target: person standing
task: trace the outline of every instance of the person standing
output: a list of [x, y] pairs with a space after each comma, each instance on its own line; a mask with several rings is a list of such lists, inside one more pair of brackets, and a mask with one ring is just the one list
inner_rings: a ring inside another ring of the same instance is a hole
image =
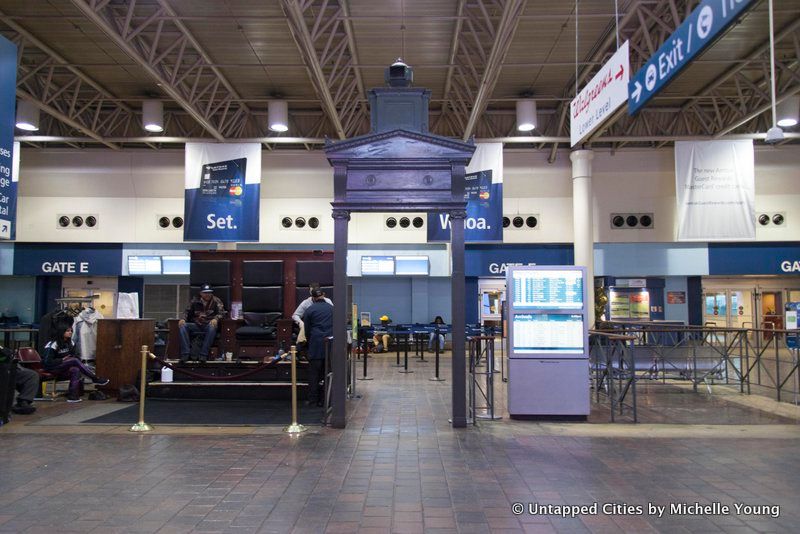
[[318, 288], [313, 288], [311, 292], [312, 304], [305, 311], [303, 318], [308, 344], [308, 393], [306, 405], [323, 406], [324, 383], [325, 376], [325, 339], [333, 335], [333, 306], [326, 301], [324, 293]]
[[[313, 298], [311, 295], [314, 289], [319, 289], [319, 284], [314, 283], [310, 286], [309, 290], [310, 296], [302, 301], [297, 307], [292, 316], [292, 318], [299, 328], [297, 343], [307, 342], [307, 337], [305, 332], [303, 318], [306, 311], [313, 303]], [[333, 304], [331, 300], [326, 297], [323, 300], [332, 306]]]
[[191, 342], [190, 335], [196, 333], [204, 333], [204, 340], [198, 356], [201, 362], [207, 361], [210, 349], [215, 338], [219, 323], [226, 313], [222, 301], [213, 294], [213, 288], [208, 284], [204, 284], [201, 288], [200, 294], [192, 299], [186, 311], [185, 318], [179, 321], [179, 327], [181, 351], [180, 360], [185, 363], [191, 358]]

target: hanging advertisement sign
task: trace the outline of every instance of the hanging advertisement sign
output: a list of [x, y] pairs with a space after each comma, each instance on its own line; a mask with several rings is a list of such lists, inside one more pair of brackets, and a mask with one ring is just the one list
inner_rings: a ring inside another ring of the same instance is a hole
[[571, 146], [573, 147], [593, 132], [622, 105], [628, 101], [628, 83], [630, 75], [629, 42], [626, 41], [592, 79], [570, 103], [570, 128]]
[[15, 240], [18, 162], [19, 158], [19, 145], [14, 143], [14, 136], [16, 93], [17, 47], [4, 37], [0, 35], [0, 239]]
[[746, 239], [755, 239], [755, 218], [754, 153], [752, 140], [719, 140], [721, 141], [675, 142], [676, 191], [678, 214], [678, 241], [732, 241]]
[[[503, 164], [502, 143], [479, 143], [469, 165], [466, 169], [465, 184], [465, 199], [467, 203], [465, 226], [465, 242], [502, 242], [503, 235], [502, 218], [502, 182]], [[428, 242], [450, 241], [450, 216], [445, 213], [428, 213], [427, 236]]]
[[261, 167], [261, 145], [257, 143], [229, 144], [197, 143], [185, 143], [185, 182], [184, 241], [236, 242], [259, 240], [259, 222]]

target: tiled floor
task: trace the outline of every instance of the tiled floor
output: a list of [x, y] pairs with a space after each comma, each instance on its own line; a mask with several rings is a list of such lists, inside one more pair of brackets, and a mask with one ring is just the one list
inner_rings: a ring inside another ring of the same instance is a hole
[[[651, 412], [661, 418], [653, 423], [609, 425], [599, 406], [588, 423], [485, 422], [474, 428], [453, 431], [448, 424], [450, 397], [449, 367], [445, 359], [442, 372], [445, 382], [430, 382], [434, 364], [412, 361], [413, 374], [399, 374], [390, 355], [369, 360], [375, 381], [357, 383], [363, 399], [351, 401], [348, 428], [343, 431], [316, 427], [300, 437], [288, 437], [274, 427], [209, 428], [158, 428], [150, 435], [132, 435], [124, 427], [33, 424], [62, 413], [89, 409], [90, 403], [44, 405], [34, 417], [19, 417], [0, 430], [0, 532], [540, 532], [796, 532], [800, 519], [800, 424], [791, 406], [780, 417], [761, 414], [741, 405], [680, 390], [643, 395], [643, 414]], [[680, 514], [668, 508], [673, 503], [730, 505], [729, 514]], [[591, 507], [596, 502], [599, 508], [574, 517], [559, 517], [564, 505]], [[529, 502], [562, 506], [547, 513], [529, 513]], [[733, 508], [734, 504], [778, 506], [748, 514]], [[662, 517], [648, 511], [648, 503], [668, 507]], [[523, 514], [514, 515], [516, 502], [523, 506]]]

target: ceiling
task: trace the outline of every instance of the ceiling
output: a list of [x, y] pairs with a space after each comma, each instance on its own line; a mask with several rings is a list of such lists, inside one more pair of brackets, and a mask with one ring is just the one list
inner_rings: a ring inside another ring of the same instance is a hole
[[[258, 140], [271, 149], [315, 149], [327, 138], [335, 140], [369, 133], [368, 89], [383, 86], [383, 69], [400, 56], [414, 69], [414, 85], [431, 89], [431, 132], [457, 138], [497, 139], [550, 152], [569, 146], [569, 101], [574, 97], [576, 82], [581, 88], [624, 40], [629, 40], [634, 73], [698, 4], [699, 0], [582, 0], [557, 2], [538, 0], [83, 0], [0, 0], [0, 32], [20, 47], [16, 96], [34, 102], [42, 111], [39, 132], [17, 137], [33, 147], [164, 147], [190, 140]], [[772, 126], [769, 79], [769, 28], [767, 0], [757, 0], [739, 22], [689, 66], [633, 118], [623, 108], [585, 142], [591, 147], [660, 146], [686, 138], [711, 138], [729, 134], [756, 137]], [[775, 51], [778, 101], [800, 91], [800, 0], [775, 1]], [[515, 101], [525, 94], [537, 99], [539, 122], [535, 131], [521, 138], [515, 128]], [[162, 134], [147, 134], [141, 127], [141, 102], [155, 98], [164, 102], [166, 129]], [[268, 103], [275, 98], [289, 101], [290, 130], [280, 136], [266, 129]], [[784, 143], [800, 143], [799, 135], [791, 131]]]

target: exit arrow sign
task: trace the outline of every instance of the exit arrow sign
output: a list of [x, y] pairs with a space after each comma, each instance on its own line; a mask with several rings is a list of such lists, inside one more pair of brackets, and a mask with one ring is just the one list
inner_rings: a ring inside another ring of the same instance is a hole
[[701, 52], [715, 41], [742, 13], [755, 4], [755, 0], [703, 0], [700, 4], [662, 45], [656, 52], [633, 76], [628, 85], [628, 107], [630, 115], [634, 115], [654, 96], [662, 89]]

